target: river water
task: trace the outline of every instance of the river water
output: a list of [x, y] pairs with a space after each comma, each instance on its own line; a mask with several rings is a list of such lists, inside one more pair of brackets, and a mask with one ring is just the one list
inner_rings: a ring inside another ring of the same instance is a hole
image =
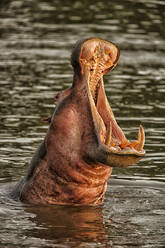
[[[0, 7], [0, 247], [12, 248], [35, 247], [82, 247], [112, 247], [116, 248], [131, 247], [165, 247], [165, 96], [165, 0], [121, 0], [101, 1], [33, 0], [0, 0]], [[72, 79], [72, 69], [70, 63], [70, 56], [73, 45], [79, 38], [98, 37], [109, 40], [117, 44], [121, 51], [121, 58], [119, 64], [112, 73], [106, 76], [104, 80], [107, 95], [117, 120], [127, 136], [131, 140], [136, 138], [139, 125], [143, 125], [146, 135], [146, 157], [137, 164], [129, 168], [123, 169], [114, 169], [113, 174], [109, 182], [104, 205], [100, 207], [70, 207], [48, 206], [30, 206], [11, 200], [7, 195], [11, 188], [25, 173], [32, 155], [42, 140], [48, 127], [40, 118], [52, 115], [54, 109], [53, 96], [57, 91], [65, 89], [71, 85]]]

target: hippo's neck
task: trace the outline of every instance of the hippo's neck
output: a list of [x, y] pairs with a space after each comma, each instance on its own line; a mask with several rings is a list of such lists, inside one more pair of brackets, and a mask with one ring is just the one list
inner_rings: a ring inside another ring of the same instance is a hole
[[51, 164], [51, 162], [44, 160], [42, 161], [36, 170], [33, 177], [30, 181], [24, 188], [21, 195], [22, 200], [25, 202], [49, 204], [72, 205], [97, 205], [102, 203], [104, 199], [104, 195], [106, 191], [107, 185], [107, 181], [111, 174], [111, 168], [98, 163], [97, 164], [87, 163], [83, 161], [72, 162], [66, 161], [64, 157], [63, 159]]

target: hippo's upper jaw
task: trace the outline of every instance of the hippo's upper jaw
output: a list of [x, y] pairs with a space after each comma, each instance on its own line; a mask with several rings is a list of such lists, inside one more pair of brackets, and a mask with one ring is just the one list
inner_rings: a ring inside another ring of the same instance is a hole
[[97, 135], [98, 146], [90, 155], [93, 159], [97, 161], [113, 167], [125, 167], [133, 164], [140, 160], [145, 154], [143, 148], [145, 140], [145, 136], [144, 131], [142, 125], [140, 125], [137, 140], [131, 143], [125, 136], [123, 132], [117, 123], [114, 116], [105, 94], [103, 80], [103, 75], [114, 68], [118, 61], [120, 54], [119, 50], [114, 44], [104, 40], [96, 38], [86, 40], [78, 43], [72, 54], [72, 63], [73, 67], [79, 63], [80, 72], [82, 79], [82, 83], [86, 83], [87, 87], [88, 96], [92, 113], [95, 131]]

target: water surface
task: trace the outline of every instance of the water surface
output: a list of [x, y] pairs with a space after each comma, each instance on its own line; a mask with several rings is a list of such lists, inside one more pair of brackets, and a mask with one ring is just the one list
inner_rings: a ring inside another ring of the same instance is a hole
[[[9, 248], [18, 247], [129, 247], [164, 247], [165, 241], [165, 126], [165, 55], [165, 1], [143, 0], [82, 1], [63, 1], [43, 0], [33, 1], [9, 0], [0, 2], [0, 246]], [[53, 96], [57, 91], [65, 89], [71, 85], [72, 79], [72, 69], [70, 63], [70, 56], [72, 48], [77, 39], [95, 36], [115, 42], [121, 50], [121, 58], [119, 64], [111, 74], [106, 76], [104, 80], [107, 95], [117, 120], [127, 136], [131, 140], [135, 139], [140, 123], [144, 126], [146, 137], [145, 149], [147, 154], [144, 159], [132, 167], [125, 169], [115, 169], [109, 183], [104, 205], [96, 208], [88, 207], [83, 208], [50, 206], [31, 206], [13, 201], [6, 196], [12, 187], [25, 173], [33, 153], [43, 139], [47, 129], [47, 125], [41, 122], [41, 118], [52, 114], [54, 109]]]

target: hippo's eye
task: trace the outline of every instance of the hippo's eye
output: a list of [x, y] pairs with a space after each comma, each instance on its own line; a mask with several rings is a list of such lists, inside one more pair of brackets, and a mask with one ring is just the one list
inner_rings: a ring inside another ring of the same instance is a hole
[[59, 97], [59, 95], [56, 95], [55, 98], [58, 99]]

